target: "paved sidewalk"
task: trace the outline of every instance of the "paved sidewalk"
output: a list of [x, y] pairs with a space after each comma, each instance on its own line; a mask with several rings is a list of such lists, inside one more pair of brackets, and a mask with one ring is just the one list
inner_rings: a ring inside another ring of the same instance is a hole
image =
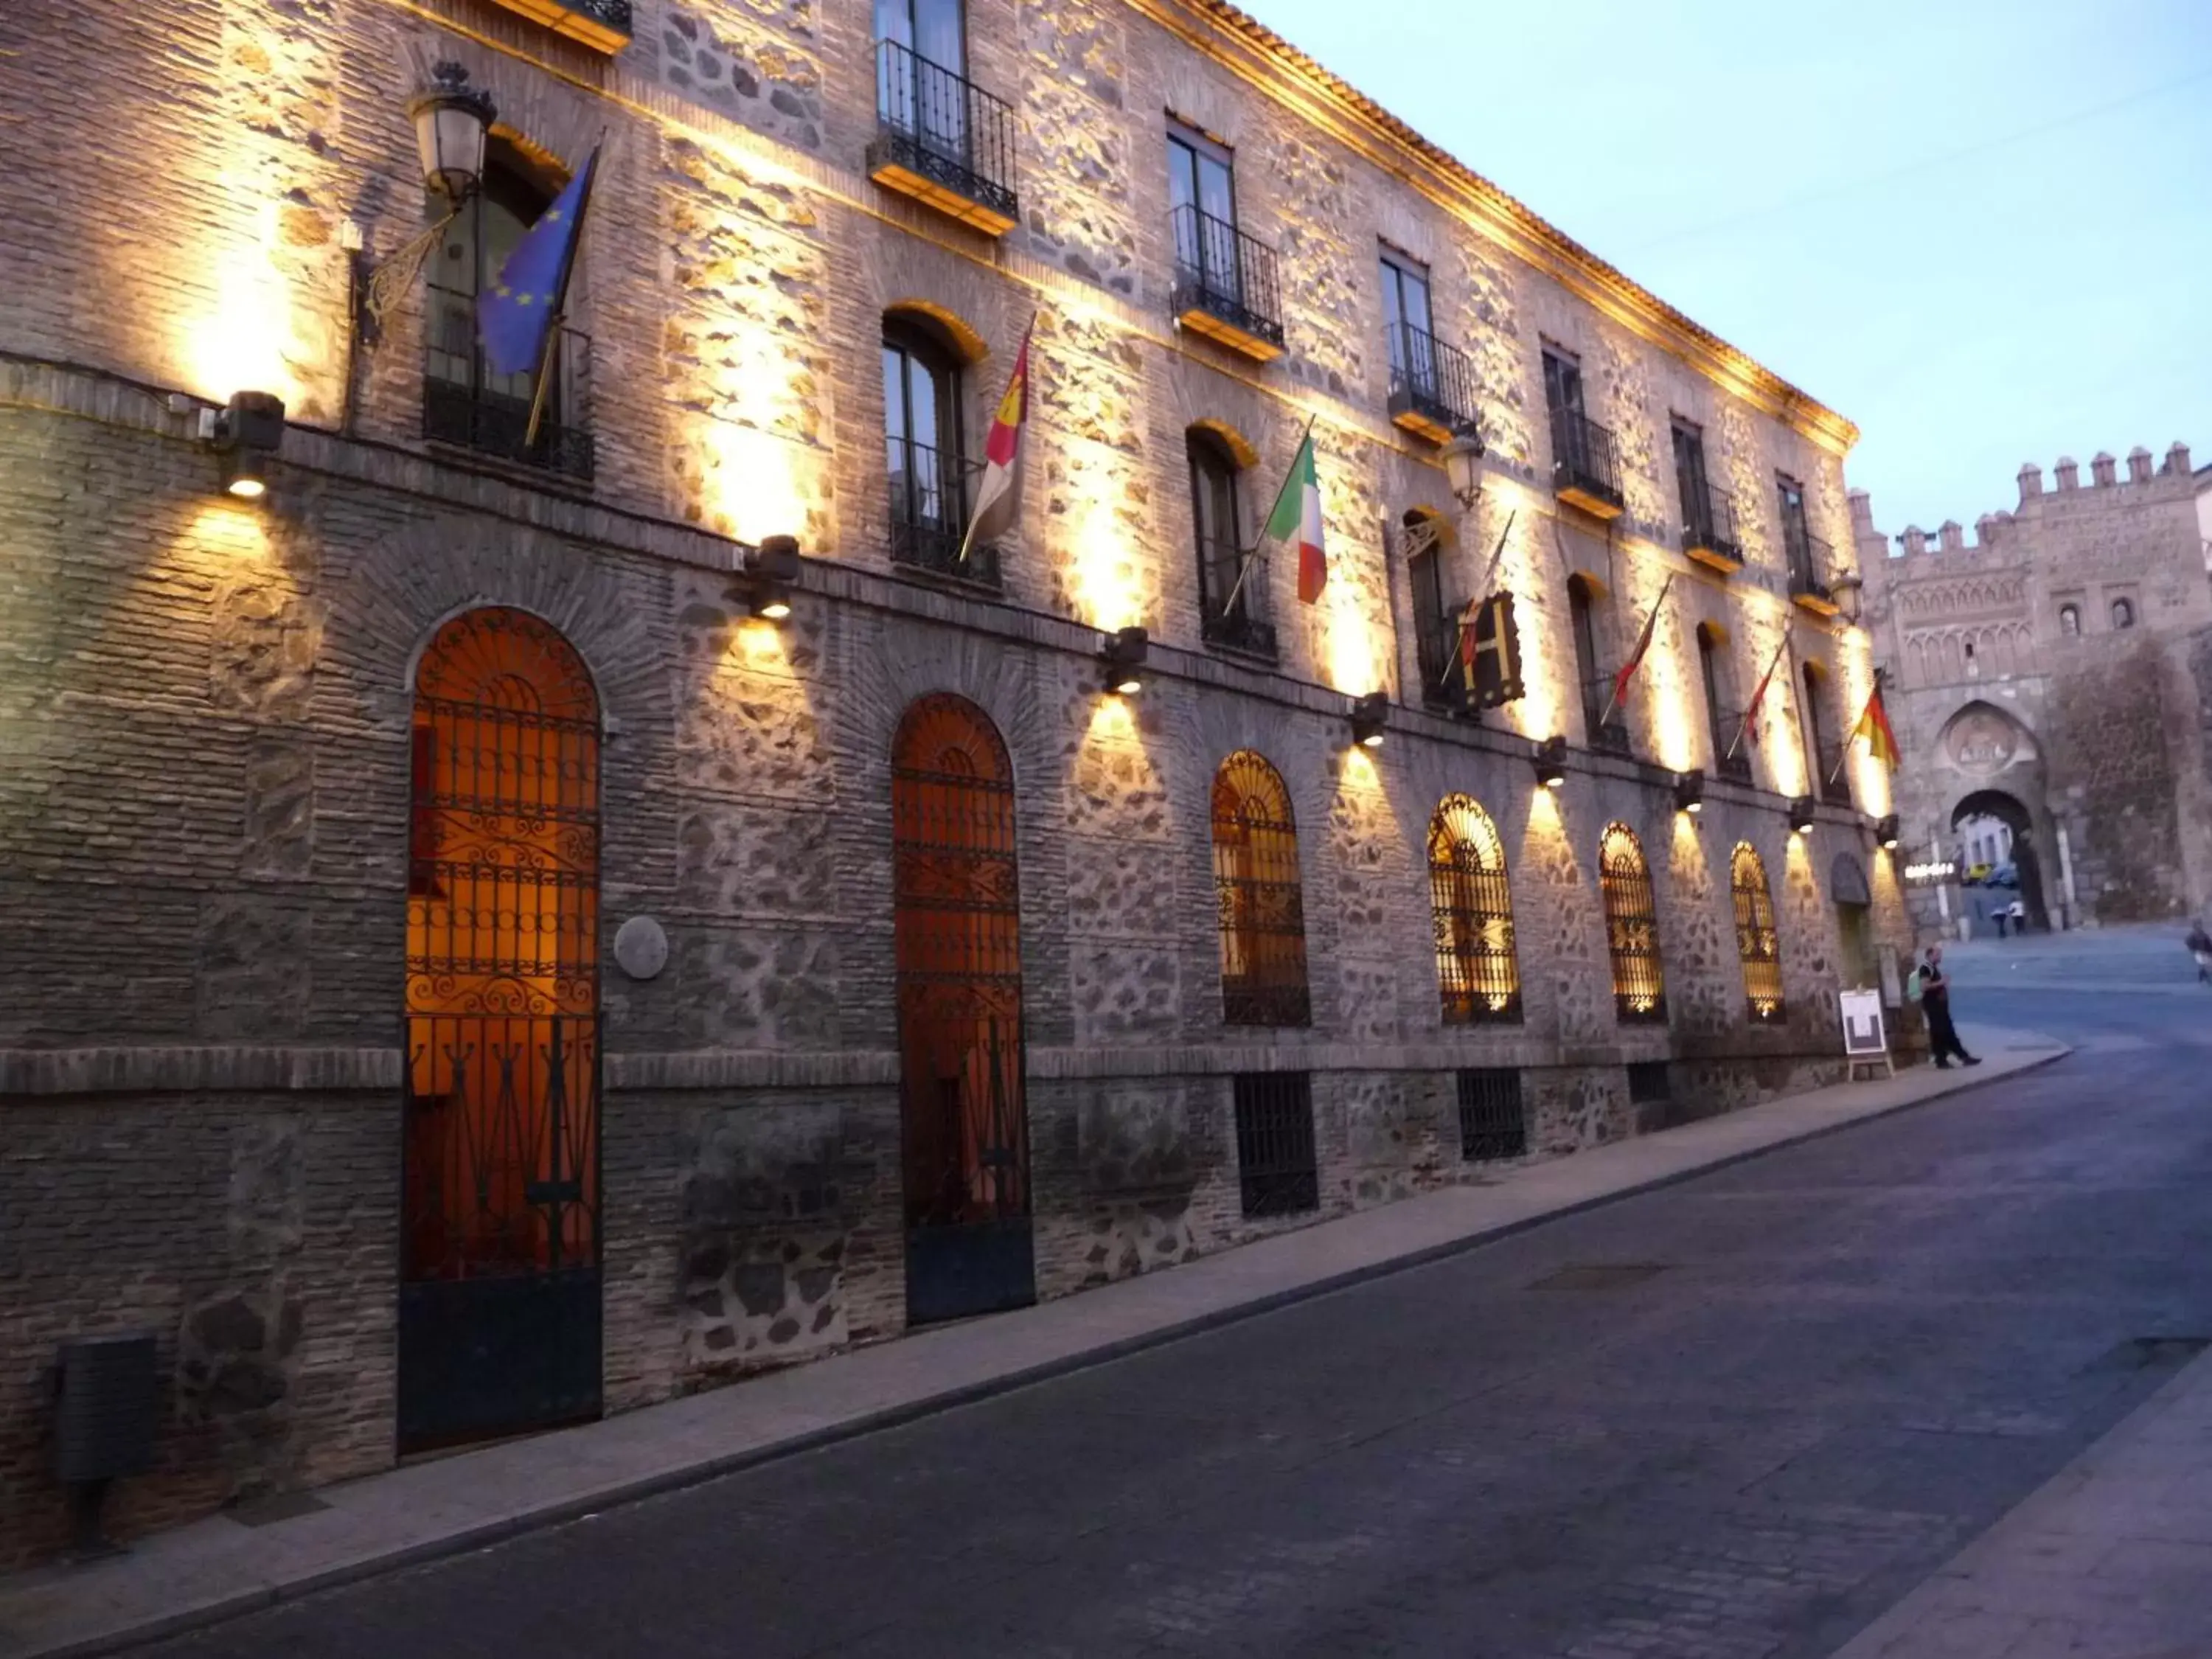
[[286, 1518], [216, 1516], [140, 1541], [119, 1558], [0, 1581], [0, 1659], [100, 1652], [404, 1565], [452, 1553], [1071, 1370], [1473, 1246], [1488, 1238], [2052, 1061], [2069, 1051], [2048, 1037], [1968, 1024], [1966, 1038], [1988, 1063], [1974, 1070], [1915, 1068], [1895, 1078], [1840, 1085], [1504, 1173], [1492, 1183], [1457, 1187], [1287, 1233], [1175, 1268], [1001, 1316], [945, 1327], [579, 1428], [507, 1443], [325, 1488]]
[[1835, 1659], [2200, 1659], [2212, 1654], [2212, 1353], [2193, 1362], [2149, 1401], [1841, 1650]]

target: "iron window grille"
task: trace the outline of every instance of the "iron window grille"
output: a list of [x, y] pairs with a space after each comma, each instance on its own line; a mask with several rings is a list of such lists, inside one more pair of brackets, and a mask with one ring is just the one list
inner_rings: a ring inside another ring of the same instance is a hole
[[878, 43], [878, 125], [865, 158], [871, 174], [888, 166], [902, 169], [988, 210], [1000, 219], [1018, 220], [1013, 116], [1010, 107], [956, 71], [926, 58], [902, 44], [887, 39]]
[[1455, 1074], [1462, 1157], [1464, 1161], [1479, 1163], [1524, 1157], [1528, 1149], [1527, 1125], [1521, 1073], [1510, 1068], [1462, 1069]]
[[1457, 793], [1445, 798], [1433, 815], [1428, 842], [1434, 945], [1444, 1023], [1517, 1023], [1522, 1009], [1511, 895], [1503, 843], [1489, 815], [1470, 796]]
[[[1464, 605], [1445, 600], [1443, 584], [1442, 552], [1430, 532], [1421, 529], [1426, 543], [1408, 556], [1407, 568], [1413, 604], [1417, 657], [1424, 703], [1434, 708], [1457, 708], [1465, 703], [1462, 676], [1455, 671], [1461, 647], [1459, 618]], [[1410, 514], [1407, 527], [1410, 534], [1416, 527]]]
[[1577, 493], [1609, 504], [1617, 510], [1626, 504], [1620, 482], [1614, 437], [1612, 432], [1575, 410], [1561, 407], [1551, 410], [1554, 489], [1557, 493]]
[[1629, 1101], [1632, 1105], [1664, 1104], [1672, 1100], [1669, 1062], [1662, 1060], [1632, 1062], [1626, 1066]]
[[1734, 501], [1728, 493], [1700, 482], [1686, 487], [1684, 497], [1685, 523], [1681, 540], [1685, 551], [1703, 550], [1727, 562], [1740, 564], [1743, 559]]
[[1654, 891], [1644, 852], [1633, 831], [1618, 822], [1607, 825], [1601, 835], [1599, 864], [1617, 1019], [1625, 1024], [1662, 1024], [1667, 1016]]
[[1187, 440], [1200, 588], [1201, 637], [1207, 642], [1273, 661], [1278, 651], [1278, 635], [1270, 613], [1270, 568], [1265, 552], [1243, 548], [1237, 467], [1211, 434], [1194, 429]]
[[1414, 416], [1448, 431], [1474, 430], [1477, 417], [1476, 380], [1472, 361], [1462, 352], [1411, 323], [1399, 323], [1386, 330], [1389, 363], [1389, 412], [1394, 420], [1405, 416]]
[[896, 436], [887, 439], [890, 554], [894, 563], [996, 588], [1003, 584], [1000, 550], [995, 544], [979, 543], [969, 549], [964, 562], [958, 556], [969, 520], [966, 465], [957, 456]]
[[1786, 1018], [1776, 915], [1762, 859], [1748, 843], [1738, 843], [1731, 857], [1731, 886], [1738, 949], [1745, 981], [1749, 1018], [1756, 1024], [1780, 1024]]
[[1244, 1218], [1255, 1219], [1315, 1212], [1320, 1206], [1315, 1123], [1310, 1074], [1302, 1073], [1237, 1073], [1232, 1079], [1241, 1204]]
[[1744, 711], [1715, 708], [1713, 738], [1716, 775], [1749, 786], [1753, 781], [1751, 735], [1744, 732], [1740, 742], [1738, 734], [1743, 731]]
[[424, 438], [589, 483], [595, 470], [595, 446], [589, 427], [591, 356], [588, 337], [574, 328], [561, 326], [547, 366], [552, 378], [534, 441], [529, 436], [530, 416], [536, 397], [537, 371], [500, 375], [485, 360], [477, 338], [475, 293], [433, 283], [428, 285], [422, 431]]
[[1280, 776], [1265, 759], [1251, 750], [1239, 750], [1224, 760], [1214, 781], [1212, 807], [1213, 864], [1217, 892], [1224, 1024], [1299, 1028], [1310, 1023], [1301, 880], [1291, 805]]
[[1176, 262], [1171, 307], [1178, 316], [1195, 312], [1219, 320], [1239, 332], [1281, 349], [1285, 343], [1277, 254], [1233, 223], [1205, 212], [1193, 203], [1172, 209], [1170, 217]]
[[1852, 803], [1850, 781], [1844, 763], [1848, 744], [1832, 742], [1823, 738], [1816, 742], [1818, 775], [1815, 791], [1821, 800], [1829, 804], [1849, 807]]
[[1623, 705], [1613, 697], [1614, 675], [1599, 674], [1583, 681], [1582, 688], [1586, 726], [1592, 750], [1626, 756], [1631, 753], [1632, 744]]

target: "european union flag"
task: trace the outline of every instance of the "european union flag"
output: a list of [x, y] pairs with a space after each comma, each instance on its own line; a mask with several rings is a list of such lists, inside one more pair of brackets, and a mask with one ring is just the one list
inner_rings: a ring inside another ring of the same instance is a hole
[[535, 370], [542, 358], [548, 332], [563, 301], [599, 155], [597, 148], [554, 202], [523, 236], [501, 269], [489, 291], [479, 295], [477, 307], [479, 333], [487, 364], [496, 374], [510, 374]]

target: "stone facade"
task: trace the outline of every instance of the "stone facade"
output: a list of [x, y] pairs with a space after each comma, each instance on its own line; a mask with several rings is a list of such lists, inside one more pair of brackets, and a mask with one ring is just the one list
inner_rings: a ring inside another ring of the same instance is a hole
[[[2212, 706], [2212, 583], [2199, 515], [2203, 496], [2187, 449], [2177, 442], [2161, 459], [2138, 447], [2125, 460], [2098, 454], [2085, 482], [2070, 458], [2057, 462], [2051, 489], [2033, 464], [2021, 469], [2017, 508], [1979, 519], [1972, 545], [1955, 521], [1931, 534], [1908, 527], [1891, 550], [1863, 493], [1851, 498], [1877, 654], [1893, 678], [1887, 703], [1905, 758], [1896, 793], [1911, 860], [1959, 862], [1956, 830], [1972, 817], [1995, 816], [2012, 828], [2022, 900], [2035, 921], [2058, 927], [2201, 915], [2212, 902], [2212, 763], [2204, 711]], [[1966, 913], [1960, 893], [1916, 895], [1917, 921], [1937, 929]]]
[[[0, 16], [0, 1566], [51, 1553], [66, 1517], [46, 1438], [56, 1343], [85, 1331], [153, 1330], [166, 1379], [158, 1470], [116, 1495], [124, 1531], [384, 1466], [393, 1459], [413, 675], [441, 623], [483, 605], [543, 618], [580, 653], [599, 701], [603, 1408], [620, 1410], [900, 1332], [907, 1322], [890, 754], [902, 712], [925, 694], [957, 691], [1003, 736], [1012, 773], [1036, 1293], [1064, 1294], [1487, 1170], [1462, 1158], [1455, 1073], [1517, 1069], [1531, 1156], [1554, 1156], [1838, 1073], [1836, 871], [1863, 866], [1882, 939], [1907, 939], [1896, 875], [1864, 828], [1890, 805], [1880, 769], [1854, 762], [1856, 802], [1793, 834], [1783, 804], [1812, 787], [1791, 690], [1771, 697], [1751, 785], [1711, 781], [1701, 818], [1674, 811], [1674, 773], [1717, 766], [1693, 641], [1710, 625], [1737, 699], [1785, 635], [1853, 702], [1870, 681], [1867, 639], [1789, 602], [1774, 475], [1802, 479], [1814, 534], [1848, 550], [1844, 422], [1701, 331], [1217, 0], [972, 0], [970, 75], [1014, 109], [1020, 216], [999, 242], [870, 181], [878, 87], [866, 1], [636, 0], [629, 48], [606, 57], [483, 0], [169, 0], [88, 8], [34, 1]], [[439, 61], [464, 64], [522, 153], [567, 167], [607, 133], [570, 318], [589, 337], [589, 483], [423, 439], [425, 303], [410, 289], [372, 346], [354, 326], [351, 240], [388, 259], [424, 222], [406, 100]], [[976, 447], [1018, 339], [1035, 318], [1026, 506], [996, 592], [916, 576], [890, 559], [879, 343], [893, 308], [921, 307], [969, 356], [963, 416]], [[1224, 1027], [1209, 791], [1223, 757], [1249, 747], [1280, 771], [1294, 811], [1312, 1015], [1303, 1029]], [[1204, 640], [1184, 434], [1200, 423], [1235, 438], [1252, 523], [1312, 419], [1333, 571], [1319, 605], [1299, 606], [1284, 560], [1260, 567], [1282, 635], [1273, 665]], [[1173, 326], [1162, 110], [1236, 148], [1243, 226], [1281, 254], [1285, 355], [1261, 367]], [[1425, 843], [1436, 804], [1457, 791], [1484, 805], [1505, 848], [1522, 1015], [1496, 1026], [1443, 1021]], [[1424, 707], [1401, 517], [1438, 510], [1454, 586], [1473, 592], [1492, 553], [1520, 604], [1527, 695], [1474, 722]], [[1491, 459], [1483, 495], [1461, 512], [1431, 448], [1390, 422], [1376, 255], [1385, 243], [1430, 265], [1439, 334], [1468, 352]], [[1318, 1207], [1287, 1218], [1244, 1213], [1232, 1078], [1286, 1072], [1310, 1079]], [[1595, 862], [1611, 822], [1637, 831], [1649, 861], [1672, 1024], [1618, 1024]], [[1618, 436], [1626, 513], [1608, 527], [1555, 501], [1540, 350], [1580, 354], [1591, 414]], [[1631, 754], [1587, 749], [1568, 626], [1569, 572], [1594, 579], [1608, 670], [1674, 578], [1628, 708]], [[1726, 580], [1682, 558], [1668, 417], [1702, 426], [1712, 478], [1737, 501], [1745, 568]], [[1779, 917], [1786, 1020], [1753, 1026], [1733, 941], [1728, 861], [1738, 841], [1762, 854]], [[291, 418], [264, 501], [223, 496], [200, 417], [241, 388], [281, 394]], [[739, 591], [746, 545], [783, 533], [807, 555], [786, 623], [750, 618]], [[1101, 632], [1139, 623], [1152, 641], [1142, 697], [1101, 693]], [[613, 963], [613, 930], [645, 915], [665, 930], [666, 969], [634, 979]], [[1392, 702], [1381, 750], [1351, 744], [1349, 699], [1380, 688]], [[1565, 787], [1535, 788], [1531, 740], [1569, 738]], [[1670, 1065], [1669, 1101], [1630, 1100], [1627, 1065]]]

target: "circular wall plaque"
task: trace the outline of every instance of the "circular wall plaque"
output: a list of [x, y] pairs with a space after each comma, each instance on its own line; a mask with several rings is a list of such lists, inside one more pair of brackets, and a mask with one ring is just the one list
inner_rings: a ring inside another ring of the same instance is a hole
[[631, 978], [642, 981], [656, 978], [665, 966], [669, 952], [667, 939], [659, 922], [649, 915], [635, 915], [626, 921], [617, 931], [613, 945], [617, 965]]

